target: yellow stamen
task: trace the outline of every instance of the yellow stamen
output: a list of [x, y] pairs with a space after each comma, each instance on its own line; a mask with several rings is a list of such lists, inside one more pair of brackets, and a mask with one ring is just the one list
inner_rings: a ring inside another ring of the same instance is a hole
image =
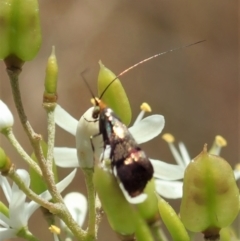
[[143, 103], [142, 104], [140, 107], [141, 110], [147, 112], [151, 112], [152, 110], [149, 104], [145, 102]]
[[226, 138], [225, 140], [222, 136], [218, 135], [215, 137], [215, 141], [218, 146], [221, 147], [227, 146], [227, 143]]
[[238, 163], [237, 165], [236, 163], [235, 169], [240, 171], [240, 163]]
[[175, 140], [174, 136], [171, 134], [169, 133], [167, 133], [163, 135], [162, 138], [164, 140], [168, 143], [173, 143]]
[[53, 233], [57, 234], [58, 236], [61, 232], [61, 229], [58, 227], [54, 225], [51, 225], [49, 228], [49, 230]]
[[91, 101], [91, 104], [95, 106], [95, 102], [94, 98], [91, 98], [90, 103]]

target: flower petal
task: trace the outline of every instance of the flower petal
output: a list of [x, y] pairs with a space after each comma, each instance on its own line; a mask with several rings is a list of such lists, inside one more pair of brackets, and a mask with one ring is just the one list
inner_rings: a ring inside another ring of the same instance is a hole
[[165, 180], [173, 180], [182, 179], [184, 175], [184, 169], [182, 166], [178, 165], [169, 164], [159, 160], [150, 159], [154, 169], [154, 177]]
[[151, 115], [138, 122], [137, 124], [129, 128], [130, 133], [132, 134], [134, 138], [137, 142], [139, 144], [146, 142], [154, 138], [160, 134], [165, 124], [165, 121], [163, 116], [161, 115]]
[[0, 228], [0, 241], [5, 241], [12, 238], [16, 237], [15, 232], [16, 234], [16, 230], [12, 229], [4, 228]]
[[155, 182], [156, 187], [156, 191], [162, 196], [166, 198], [173, 199], [181, 198], [183, 193], [182, 190], [183, 183], [180, 181], [167, 181], [156, 179]]
[[[82, 194], [77, 192], [70, 192], [72, 193], [68, 193], [64, 198], [64, 201], [66, 205], [74, 220], [77, 222], [81, 228], [85, 220], [87, 212], [87, 201], [86, 197]], [[65, 223], [61, 221], [61, 224], [63, 228], [67, 228], [66, 227]]]
[[55, 109], [55, 121], [57, 125], [71, 134], [75, 136], [76, 134], [76, 132], [78, 121], [74, 118], [66, 111], [59, 105], [57, 105]]
[[[13, 183], [12, 190], [12, 196], [9, 205], [9, 215], [11, 222], [11, 227], [16, 228], [20, 228], [27, 225], [26, 215], [25, 208], [25, 204], [26, 194], [21, 190], [19, 188], [16, 183]], [[22, 169], [18, 169], [20, 170], [17, 170], [17, 173], [21, 178], [27, 187], [29, 187], [30, 183], [30, 177], [27, 171]]]
[[[77, 169], [74, 169], [70, 174], [61, 181], [60, 182], [56, 184], [57, 188], [57, 190], [61, 193], [72, 181], [75, 176]], [[32, 214], [40, 205], [37, 203], [33, 201], [29, 202], [31, 203], [28, 203], [26, 211], [28, 215], [28, 219]], [[49, 191], [46, 191], [39, 195], [39, 196], [44, 199], [47, 200], [51, 199], [51, 193], [50, 195]]]
[[1, 112], [0, 119], [0, 131], [1, 131], [6, 128], [9, 127], [13, 126], [14, 122], [13, 116], [7, 105], [1, 100], [0, 101], [0, 114]]
[[236, 169], [238, 170], [234, 170], [234, 175], [236, 180], [240, 179], [240, 170]]
[[99, 133], [99, 124], [96, 120], [92, 118], [93, 108], [93, 106], [86, 111], [80, 119], [78, 123], [76, 135], [76, 142], [77, 154], [80, 167], [85, 168], [92, 168], [94, 164], [95, 159], [99, 160], [103, 147], [102, 136], [101, 134], [96, 136], [92, 138], [92, 143], [95, 150], [93, 151], [92, 145], [91, 144], [90, 137], [95, 135]]
[[9, 218], [4, 215], [5, 214], [0, 213], [0, 226], [2, 226], [8, 228], [11, 226], [11, 222]]
[[60, 147], [55, 147], [54, 150], [54, 156], [55, 164], [60, 167], [68, 168], [69, 167], [79, 167], [79, 165], [77, 157], [77, 152], [76, 148]]
[[8, 179], [0, 175], [0, 184], [4, 193], [5, 196], [9, 204], [11, 198], [12, 192], [9, 182], [6, 180]]

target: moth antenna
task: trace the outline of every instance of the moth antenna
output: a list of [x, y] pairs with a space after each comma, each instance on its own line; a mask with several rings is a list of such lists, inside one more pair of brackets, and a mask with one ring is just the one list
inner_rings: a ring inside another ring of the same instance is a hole
[[99, 99], [101, 99], [106, 91], [112, 84], [116, 79], [122, 76], [129, 71], [140, 65], [145, 63], [146, 62], [158, 57], [174, 51], [184, 49], [182, 48], [187, 48], [194, 45], [201, 43], [206, 41], [207, 40], [203, 40], [196, 42], [183, 46], [179, 47], [163, 52], [156, 54], [145, 59], [137, 63], [126, 69], [119, 74], [107, 85], [105, 89], [100, 96]]
[[90, 87], [90, 86], [85, 78], [83, 74], [87, 71], [87, 69], [85, 70], [81, 73], [81, 76], [87, 87], [91, 94], [91, 95], [97, 105], [96, 97], [95, 97], [93, 92]]

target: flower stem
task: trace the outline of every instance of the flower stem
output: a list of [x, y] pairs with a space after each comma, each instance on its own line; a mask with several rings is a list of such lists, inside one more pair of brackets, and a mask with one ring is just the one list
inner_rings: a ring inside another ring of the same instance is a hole
[[154, 239], [152, 235], [151, 231], [148, 226], [146, 222], [144, 221], [140, 215], [138, 215], [137, 223], [136, 225], [136, 229], [135, 233], [137, 241], [154, 241]]
[[55, 207], [54, 203], [49, 202], [41, 198], [40, 197], [40, 196], [35, 193], [29, 188], [26, 186], [24, 182], [21, 178], [17, 173], [13, 166], [12, 166], [7, 175], [16, 183], [20, 190], [22, 190], [29, 198], [37, 203], [42, 206], [48, 209], [50, 212], [55, 213], [57, 212], [57, 208]]
[[20, 190], [22, 190], [29, 198], [37, 203], [47, 209], [52, 213], [56, 215], [63, 220], [78, 240], [86, 240], [86, 232], [84, 232], [74, 220], [64, 204], [65, 203], [55, 203], [49, 202], [43, 199], [26, 186], [22, 179], [21, 178], [16, 172], [14, 168], [12, 167], [8, 173], [8, 176], [16, 183]]
[[84, 168], [83, 170], [82, 168], [85, 177], [86, 187], [87, 185], [88, 201], [88, 207], [89, 211], [88, 218], [88, 226], [87, 233], [88, 239], [86, 240], [95, 240], [96, 234], [95, 223], [96, 225], [96, 219], [95, 200], [95, 190], [93, 182], [93, 179], [94, 169], [92, 169]]
[[39, 167], [36, 162], [33, 161], [31, 157], [27, 154], [18, 141], [15, 136], [12, 130], [12, 128], [6, 128], [2, 133], [5, 135], [12, 145], [17, 151], [22, 158], [30, 165], [32, 169], [34, 169], [36, 173], [40, 176], [42, 176], [42, 173]]
[[25, 227], [21, 229], [17, 234], [17, 236], [29, 241], [38, 241], [40, 240], [36, 238], [27, 228], [28, 227]]
[[168, 239], [163, 231], [161, 226], [161, 222], [159, 220], [157, 221], [150, 226], [152, 232], [157, 241], [168, 241]]
[[59, 202], [63, 203], [61, 195], [58, 193], [56, 187], [53, 174], [52, 169], [49, 169], [45, 159], [44, 156], [43, 151], [41, 147], [40, 142], [42, 139], [41, 135], [36, 134], [32, 128], [28, 120], [24, 110], [21, 98], [21, 95], [19, 87], [19, 81], [18, 76], [20, 73], [20, 69], [7, 69], [7, 72], [9, 76], [11, 83], [12, 90], [15, 104], [22, 124], [28, 136], [34, 150], [36, 156], [38, 160], [39, 165], [41, 169], [49, 191], [51, 194], [53, 198], [54, 202]]
[[18, 113], [21, 123], [30, 141], [35, 153], [37, 158], [40, 159], [44, 160], [44, 155], [43, 157], [42, 149], [40, 144], [40, 140], [42, 139], [41, 135], [35, 133], [26, 116], [22, 102], [21, 95], [19, 87], [19, 81], [18, 77], [21, 71], [21, 69], [14, 68], [10, 69], [8, 67], [7, 72], [10, 79], [11, 86], [14, 100]]
[[56, 103], [43, 103], [43, 105], [47, 113], [48, 133], [48, 144], [47, 159], [47, 163], [48, 169], [52, 170], [53, 160], [53, 156], [55, 137], [55, 127], [54, 112], [56, 105]]

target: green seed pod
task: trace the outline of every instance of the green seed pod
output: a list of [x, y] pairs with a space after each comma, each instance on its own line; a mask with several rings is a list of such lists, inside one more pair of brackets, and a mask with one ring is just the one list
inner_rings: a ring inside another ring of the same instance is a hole
[[32, 60], [38, 52], [40, 48], [42, 39], [41, 36], [38, 1], [36, 0], [0, 0], [0, 47], [0, 59], [4, 59], [8, 66], [17, 65], [18, 68], [22, 64], [18, 63]]
[[[41, 176], [38, 175], [38, 173], [36, 173], [34, 169], [30, 168], [29, 172], [31, 180], [30, 186], [33, 191], [38, 194], [39, 194], [47, 190], [47, 188], [46, 184]], [[44, 157], [46, 158], [47, 154], [47, 144], [43, 141], [41, 141], [41, 146], [43, 150]], [[53, 165], [52, 167], [55, 179], [55, 183], [57, 183], [58, 178], [57, 175], [57, 171], [56, 166], [53, 160]], [[36, 162], [38, 162], [36, 157], [34, 153], [31, 156], [32, 159]]]
[[[139, 241], [154, 241], [154, 239], [152, 235], [151, 231], [147, 223], [140, 217], [139, 216], [138, 221], [136, 226], [135, 237], [136, 235], [136, 240]], [[155, 196], [154, 198], [156, 199]]]
[[226, 228], [222, 228], [220, 232], [220, 241], [239, 241], [239, 239], [237, 237], [235, 232], [232, 227], [224, 227]]
[[159, 196], [157, 196], [158, 198], [158, 206], [160, 215], [164, 223], [172, 237], [173, 240], [176, 241], [190, 241], [190, 238], [184, 226], [179, 217], [171, 206], [163, 199]]
[[57, 87], [58, 71], [58, 66], [56, 57], [55, 52], [55, 48], [53, 45], [52, 50], [52, 52], [49, 58], [48, 59], [46, 70], [45, 83], [45, 93], [50, 94], [56, 94]]
[[183, 187], [183, 196], [180, 211], [181, 218], [186, 228], [194, 232], [203, 232], [206, 238], [211, 237], [219, 237], [219, 230], [231, 224], [236, 217], [239, 211], [239, 192], [231, 166], [221, 157], [209, 154], [205, 145], [203, 150], [188, 166], [185, 171]]
[[7, 173], [10, 169], [12, 164], [10, 160], [1, 147], [0, 149], [0, 172], [3, 173]]
[[158, 203], [156, 198], [155, 189], [155, 183], [153, 178], [147, 185], [144, 190], [144, 194], [145, 192], [148, 196], [146, 200], [142, 203], [140, 203], [136, 205], [139, 212], [142, 218], [148, 223], [152, 223], [158, 219], [159, 217], [158, 207]]
[[124, 196], [117, 182], [115, 177], [109, 172], [104, 170], [97, 166], [94, 171], [94, 179], [93, 179], [95, 187], [100, 199], [104, 210], [107, 216], [110, 225], [113, 230], [119, 234], [124, 235], [133, 235], [135, 232], [137, 220], [137, 216], [138, 216], [136, 212], [131, 205], [127, 201]]
[[[119, 79], [116, 79], [112, 85], [108, 88], [102, 97], [103, 102], [107, 104], [121, 119], [121, 120], [124, 124], [128, 126], [130, 124], [132, 115], [129, 101], [124, 89]], [[101, 95], [108, 85], [116, 76], [112, 71], [108, 69], [103, 65], [101, 61], [99, 62], [100, 68], [100, 69], [98, 77], [98, 96], [101, 97]]]

